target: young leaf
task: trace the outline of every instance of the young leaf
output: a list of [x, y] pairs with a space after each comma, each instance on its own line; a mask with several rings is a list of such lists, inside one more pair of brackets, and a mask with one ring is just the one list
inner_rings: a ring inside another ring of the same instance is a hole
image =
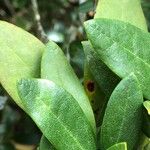
[[144, 148], [144, 150], [150, 150], [150, 141]]
[[103, 18], [114, 19], [130, 23], [135, 26], [144, 30], [147, 31], [147, 27], [146, 22], [141, 6], [141, 0], [99, 0], [97, 7], [95, 17], [93, 18]]
[[146, 109], [148, 113], [149, 116], [150, 114], [150, 101], [145, 101], [143, 104]]
[[142, 130], [145, 135], [150, 138], [150, 117], [146, 110], [143, 110], [143, 121]]
[[143, 103], [143, 104], [145, 108], [143, 111], [143, 128], [142, 129], [145, 135], [150, 138], [150, 101], [148, 100]]
[[123, 143], [118, 143], [108, 148], [107, 150], [127, 150], [127, 143], [125, 142], [121, 142]]
[[50, 142], [49, 142], [45, 136], [42, 136], [40, 143], [39, 150], [55, 150], [55, 149]]
[[141, 131], [140, 140], [137, 144], [138, 144], [138, 150], [145, 150], [145, 148], [148, 144], [149, 142], [150, 144], [150, 140], [145, 134], [144, 135]]
[[138, 140], [140, 132], [142, 119], [142, 107], [143, 99], [141, 90], [137, 79], [134, 74], [131, 74], [120, 82], [118, 86], [115, 89], [110, 98], [108, 102], [103, 121], [101, 128], [100, 140], [102, 149], [106, 149], [112, 145], [117, 143], [126, 141], [129, 149], [133, 149], [135, 145]]
[[65, 90], [54, 83], [54, 82], [42, 79], [22, 79], [18, 84], [18, 89], [19, 95], [22, 100], [23, 103], [26, 108], [26, 112], [30, 115], [37, 125], [41, 130], [46, 138], [50, 141], [55, 148], [61, 150], [95, 150], [96, 148], [95, 140], [95, 136], [92, 128], [89, 122], [78, 103], [73, 97], [72, 95]]
[[82, 43], [84, 50], [86, 59], [91, 72], [93, 75], [98, 84], [105, 94], [109, 97], [116, 86], [119, 82], [120, 81], [119, 77], [115, 74], [102, 62], [89, 41], [86, 41], [82, 42]]
[[19, 98], [16, 87], [16, 81], [24, 77], [39, 77], [40, 73], [40, 64], [42, 53], [42, 52], [45, 47], [40, 41], [30, 34], [15, 26], [11, 24], [6, 22], [0, 21], [0, 81], [3, 86], [14, 100], [20, 107], [24, 108], [22, 103], [20, 99]]
[[130, 74], [132, 72], [134, 72], [138, 79], [142, 87], [142, 88], [145, 98], [150, 98], [150, 84], [148, 84], [150, 81], [150, 61], [149, 57], [150, 53], [150, 47], [149, 40], [150, 42], [150, 37], [149, 33], [146, 33], [139, 29], [134, 26], [127, 23], [115, 20], [103, 19], [97, 19], [86, 22], [85, 25], [86, 31], [89, 39], [98, 55], [101, 60], [114, 72], [120, 77], [123, 78]]
[[41, 65], [41, 78], [50, 80], [54, 82], [58, 85], [62, 87], [74, 97], [76, 101], [77, 101], [84, 112], [87, 118], [90, 122], [92, 127], [93, 127], [93, 131], [95, 131], [95, 122], [93, 112], [88, 98], [80, 82], [74, 72], [72, 68], [68, 62], [61, 49], [54, 43], [50, 41], [49, 43], [48, 43], [43, 55]]

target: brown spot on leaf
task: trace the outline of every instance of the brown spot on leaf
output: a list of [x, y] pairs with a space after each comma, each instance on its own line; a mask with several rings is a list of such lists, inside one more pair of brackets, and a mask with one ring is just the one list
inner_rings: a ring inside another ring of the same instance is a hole
[[95, 85], [93, 81], [88, 81], [86, 86], [88, 91], [90, 92], [94, 92], [95, 88]]

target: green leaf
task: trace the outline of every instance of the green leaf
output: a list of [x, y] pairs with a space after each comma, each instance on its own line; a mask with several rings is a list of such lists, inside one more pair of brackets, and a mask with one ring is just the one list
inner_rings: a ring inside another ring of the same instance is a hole
[[[105, 108], [106, 103], [112, 92], [120, 80], [98, 57], [89, 41], [84, 41], [82, 43], [85, 54], [86, 59], [85, 60], [84, 79], [84, 85], [88, 96], [90, 100], [93, 107], [93, 109], [95, 113], [97, 124], [97, 126], [100, 126], [101, 124]], [[91, 92], [88, 88], [90, 84], [93, 84], [94, 89], [95, 90]]]
[[137, 143], [138, 145], [138, 150], [146, 150], [144, 148], [150, 141], [150, 140], [145, 134], [141, 132], [140, 139], [141, 140]]
[[96, 148], [95, 140], [95, 136], [92, 128], [90, 124], [78, 103], [77, 102], [73, 97], [72, 95], [62, 88], [56, 85], [54, 82], [42, 79], [23, 79], [25, 80], [21, 80], [18, 84], [18, 91], [23, 103], [26, 107], [26, 111], [31, 117], [33, 119], [44, 135], [52, 144], [56, 149], [63, 150], [95, 150]]
[[143, 104], [146, 109], [148, 113], [149, 116], [150, 114], [150, 101], [145, 101]]
[[92, 0], [88, 0], [84, 2], [79, 5], [79, 12], [82, 13], [86, 13], [90, 11], [93, 11], [94, 9], [94, 2]]
[[92, 127], [93, 127], [93, 131], [95, 131], [95, 122], [93, 113], [88, 97], [87, 97], [83, 87], [82, 86], [79, 80], [75, 74], [72, 68], [68, 62], [62, 51], [55, 43], [51, 42], [50, 41], [47, 45], [47, 47], [44, 52], [42, 59], [41, 66], [41, 78], [46, 79], [48, 79], [54, 82], [61, 87], [62, 87], [74, 97], [76, 101], [77, 101], [84, 112], [86, 116], [90, 122]]
[[128, 145], [128, 149], [133, 149], [136, 145], [136, 141], [137, 143], [140, 134], [142, 119], [142, 108], [143, 98], [139, 83], [137, 79], [134, 74], [131, 74], [120, 82], [118, 86], [115, 89], [110, 98], [108, 102], [103, 121], [101, 128], [100, 140], [102, 149], [106, 149], [110, 147], [110, 146], [120, 142], [126, 141]]
[[96, 13], [94, 18], [103, 18], [114, 19], [130, 23], [135, 26], [144, 30], [147, 31], [147, 26], [146, 22], [141, 6], [141, 0], [99, 0], [96, 11]]
[[106, 95], [108, 97], [109, 97], [116, 86], [119, 82], [120, 81], [119, 77], [115, 74], [102, 62], [89, 41], [86, 41], [82, 42], [82, 43], [84, 50], [86, 59], [90, 70], [98, 84], [103, 91]]
[[84, 84], [85, 90], [88, 96], [92, 106], [94, 112], [95, 110], [96, 112], [98, 111], [101, 106], [102, 108], [103, 101], [105, 98], [105, 96], [103, 92], [99, 86], [90, 70], [91, 69], [87, 66], [87, 64], [88, 66], [87, 61], [85, 61], [84, 77]]
[[150, 138], [150, 112], [149, 114], [150, 104], [149, 106], [150, 102], [149, 104], [150, 101], [145, 101], [143, 104], [145, 108], [143, 111], [143, 125], [142, 130], [146, 136]]
[[94, 78], [88, 66], [87, 67], [87, 62], [85, 59], [84, 66], [85, 64], [84, 75], [84, 86], [86, 93], [89, 98], [92, 108], [94, 112], [96, 123], [97, 128], [99, 126], [100, 126], [101, 121], [100, 121], [102, 117], [101, 117], [103, 106], [104, 108], [105, 99], [105, 95]]
[[150, 150], [150, 141], [144, 148], [144, 150]]
[[46, 138], [47, 137], [42, 136], [40, 143], [39, 150], [55, 150], [55, 149], [52, 145]]
[[141, 30], [127, 23], [115, 20], [103, 19], [97, 19], [86, 22], [85, 25], [86, 31], [88, 35], [88, 37], [99, 57], [108, 67], [120, 77], [123, 78], [130, 74], [132, 72], [134, 72], [138, 79], [142, 87], [142, 88], [145, 98], [149, 99], [150, 97], [150, 84], [148, 84], [150, 81], [150, 61], [149, 57], [150, 53], [150, 47], [149, 40], [150, 42], [150, 37], [149, 33], [144, 32]]
[[24, 108], [22, 103], [18, 96], [17, 90], [16, 87], [16, 81], [22, 78], [27, 77], [39, 77], [40, 73], [40, 64], [42, 53], [42, 52], [45, 47], [40, 41], [30, 34], [15, 26], [6, 22], [0, 21], [0, 72], [0, 81], [2, 85], [6, 90], [9, 94], [20, 107]]
[[125, 142], [121, 142], [123, 143], [118, 143], [114, 145], [107, 149], [108, 150], [127, 150], [127, 143]]

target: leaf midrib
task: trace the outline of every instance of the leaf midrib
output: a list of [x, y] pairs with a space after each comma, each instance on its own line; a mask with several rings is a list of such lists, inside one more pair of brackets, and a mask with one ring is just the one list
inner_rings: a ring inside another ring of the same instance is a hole
[[[63, 122], [59, 119], [58, 118], [51, 110], [51, 108], [50, 110], [47, 106], [44, 101], [40, 101], [44, 104], [44, 107], [45, 105], [47, 109], [48, 108], [48, 111], [53, 115], [57, 122], [58, 120], [59, 123], [64, 129], [73, 140], [73, 142], [74, 140], [76, 144], [77, 143], [77, 144], [81, 149], [82, 150], [87, 150], [85, 149], [84, 149], [80, 143], [81, 142], [78, 142], [78, 140], [73, 136], [68, 128], [67, 129]], [[48, 128], [44, 129], [47, 130], [47, 129]]]
[[[106, 50], [110, 48], [115, 42], [116, 43], [121, 47], [131, 54], [136, 58], [140, 60], [141, 61], [150, 68], [150, 65], [138, 56], [133, 53], [126, 47], [120, 44], [119, 43], [119, 42], [114, 39], [110, 36], [109, 37], [106, 33], [102, 33], [101, 31], [101, 35], [102, 34], [108, 38], [113, 42], [111, 45], [111, 46], [109, 46]], [[96, 30], [97, 30], [97, 29], [96, 28]]]
[[[100, 34], [102, 34], [108, 38], [113, 42], [111, 45], [111, 46], [109, 46], [106, 50], [110, 48], [115, 42], [116, 43], [121, 47], [126, 50], [126, 51], [132, 55], [137, 59], [138, 59], [143, 63], [150, 69], [150, 65], [142, 59], [130, 51], [129, 49], [122, 45], [117, 42], [119, 41], [116, 41], [105, 33], [100, 32], [102, 33]], [[145, 87], [145, 88], [147, 87], [143, 84], [139, 83], [140, 85]], [[138, 74], [140, 74], [141, 76], [141, 74], [138, 70]], [[97, 28], [95, 30], [99, 31], [97, 29]], [[142, 77], [147, 78], [145, 76]], [[98, 51], [97, 51], [98, 53], [100, 52]], [[119, 73], [118, 75], [120, 76]], [[99, 36], [100, 36], [100, 35], [99, 34]]]

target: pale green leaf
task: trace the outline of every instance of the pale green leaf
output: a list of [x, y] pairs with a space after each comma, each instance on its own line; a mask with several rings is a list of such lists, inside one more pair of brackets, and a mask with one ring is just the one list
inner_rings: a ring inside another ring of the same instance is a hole
[[103, 121], [101, 128], [100, 139], [101, 144], [101, 148], [104, 150], [110, 147], [110, 146], [120, 142], [127, 142], [128, 148], [130, 150], [134, 148], [135, 147], [140, 135], [141, 126], [142, 120], [142, 108], [143, 98], [141, 89], [137, 79], [134, 74], [131, 74], [120, 82], [113, 92], [108, 102]]
[[24, 108], [22, 103], [19, 98], [18, 95], [16, 87], [16, 81], [19, 80], [24, 77], [39, 77], [40, 75], [40, 63], [43, 49], [45, 48], [44, 44], [43, 44], [37, 39], [33, 36], [25, 31], [11, 24], [6, 22], [0, 21], [0, 81], [2, 85], [14, 100], [20, 107]]
[[96, 148], [95, 139], [95, 135], [88, 120], [83, 112], [83, 111], [76, 100], [74, 99], [72, 95], [62, 88], [58, 86], [53, 82], [48, 80], [40, 79], [22, 79], [18, 84], [18, 91], [23, 103], [26, 108], [26, 112], [30, 115], [37, 125], [41, 130], [44, 135], [52, 144], [56, 149], [61, 150], [95, 150]]
[[134, 72], [138, 79], [142, 87], [142, 88], [145, 98], [149, 99], [150, 97], [150, 84], [148, 84], [150, 81], [150, 61], [149, 57], [150, 53], [150, 43], [149, 45], [150, 38], [150, 34], [143, 31], [127, 23], [121, 21], [106, 19], [95, 19], [85, 23], [85, 26], [88, 37], [99, 57], [108, 67], [120, 77], [122, 78], [127, 76], [128, 75], [132, 72]]
[[150, 141], [144, 148], [144, 150], [150, 150]]
[[107, 149], [108, 150], [127, 150], [127, 143], [125, 142], [121, 142], [123, 143], [118, 143], [114, 145]]
[[50, 41], [49, 43], [48, 43], [43, 55], [41, 65], [41, 78], [46, 79], [48, 79], [54, 82], [58, 85], [62, 87], [68, 92], [72, 95], [79, 104], [82, 109], [90, 122], [94, 132], [95, 130], [95, 122], [93, 113], [88, 97], [87, 97], [83, 87], [82, 86], [79, 80], [75, 74], [73, 70], [62, 51], [56, 44]]
[[130, 23], [135, 26], [144, 30], [147, 31], [147, 27], [145, 18], [141, 7], [141, 3], [140, 0], [99, 0], [96, 10], [96, 13], [94, 18], [102, 18], [115, 19], [126, 22]]

